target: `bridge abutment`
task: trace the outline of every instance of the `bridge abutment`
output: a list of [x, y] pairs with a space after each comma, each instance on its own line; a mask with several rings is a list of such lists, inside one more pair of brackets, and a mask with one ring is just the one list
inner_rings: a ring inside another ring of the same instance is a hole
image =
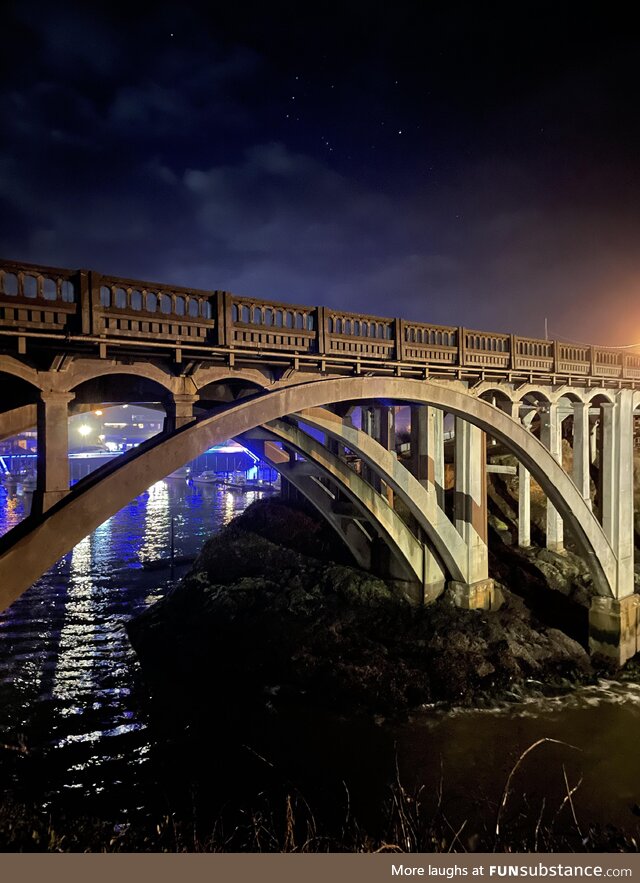
[[478, 610], [495, 610], [499, 605], [494, 580], [490, 578], [479, 581], [473, 584], [468, 584], [452, 581], [449, 585], [455, 605], [461, 609]]
[[620, 599], [597, 597], [592, 598], [589, 614], [589, 651], [592, 656], [601, 658], [617, 666], [621, 666], [634, 656], [640, 647], [640, 595], [632, 594]]

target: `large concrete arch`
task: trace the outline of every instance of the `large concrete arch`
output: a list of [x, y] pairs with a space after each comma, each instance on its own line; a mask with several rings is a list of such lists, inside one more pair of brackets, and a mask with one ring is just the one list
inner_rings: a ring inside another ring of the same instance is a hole
[[574, 483], [543, 445], [506, 413], [465, 393], [425, 381], [374, 377], [352, 377], [310, 382], [262, 393], [221, 408], [213, 415], [182, 427], [168, 436], [155, 437], [114, 464], [109, 464], [73, 488], [66, 497], [43, 514], [24, 521], [0, 540], [0, 604], [5, 607], [18, 597], [47, 569], [90, 532], [156, 481], [193, 459], [212, 445], [252, 428], [311, 407], [346, 401], [378, 398], [401, 402], [417, 402], [443, 409], [475, 425], [504, 443], [530, 471], [573, 532], [593, 574], [594, 586], [598, 594], [615, 598], [634, 589], [618, 585], [617, 560], [605, 535]]

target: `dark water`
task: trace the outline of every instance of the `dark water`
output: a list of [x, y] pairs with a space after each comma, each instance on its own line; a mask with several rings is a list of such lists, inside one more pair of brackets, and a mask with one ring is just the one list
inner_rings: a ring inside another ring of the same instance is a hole
[[[232, 728], [224, 708], [216, 709], [214, 689], [209, 698], [217, 725], [210, 742], [185, 753], [183, 745], [162, 745], [149, 719], [139, 668], [123, 628], [127, 620], [163, 594], [169, 586], [169, 570], [145, 570], [141, 563], [168, 555], [173, 518], [177, 555], [195, 556], [205, 538], [228, 522], [254, 498], [168, 479], [155, 485], [85, 539], [0, 618], [0, 777], [3, 791], [34, 802], [45, 811], [61, 805], [116, 821], [153, 811], [167, 812], [207, 796], [212, 808], [233, 789], [239, 799], [251, 801], [272, 785], [298, 788], [320, 806], [342, 812], [347, 798], [365, 821], [375, 819], [389, 783], [398, 775], [407, 788], [424, 786], [423, 801], [435, 805], [440, 799], [455, 830], [468, 820], [471, 827], [499, 805], [507, 775], [522, 752], [538, 739], [555, 739], [569, 744], [544, 743], [530, 753], [514, 776], [509, 808], [525, 814], [533, 827], [541, 811], [550, 825], [569, 788], [583, 780], [574, 797], [575, 810], [581, 822], [611, 823], [635, 832], [638, 819], [632, 809], [640, 800], [640, 686], [606, 681], [555, 699], [534, 699], [491, 710], [423, 710], [404, 723], [340, 720], [300, 713], [272, 713], [238, 731]], [[27, 498], [0, 488], [0, 528], [3, 532], [23, 516]], [[566, 801], [559, 822], [565, 821], [570, 809]]]

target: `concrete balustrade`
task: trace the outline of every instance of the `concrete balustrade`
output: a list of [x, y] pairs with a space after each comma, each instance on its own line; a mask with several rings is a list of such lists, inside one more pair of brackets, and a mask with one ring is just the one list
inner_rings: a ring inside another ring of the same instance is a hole
[[462, 367], [474, 373], [489, 370], [503, 376], [570, 378], [617, 380], [640, 386], [640, 355], [601, 347], [589, 347], [453, 326], [440, 326], [306, 305], [242, 297], [218, 290], [208, 291], [104, 275], [95, 271], [63, 269], [3, 260], [0, 264], [0, 331], [18, 330], [21, 350], [26, 350], [26, 340], [52, 331], [91, 343], [105, 358], [109, 342], [125, 341], [133, 347], [171, 346], [180, 362], [184, 352], [214, 355], [211, 346], [223, 351], [291, 354], [305, 358], [321, 356], [334, 363], [352, 363], [359, 374], [364, 365], [392, 363], [446, 374]]

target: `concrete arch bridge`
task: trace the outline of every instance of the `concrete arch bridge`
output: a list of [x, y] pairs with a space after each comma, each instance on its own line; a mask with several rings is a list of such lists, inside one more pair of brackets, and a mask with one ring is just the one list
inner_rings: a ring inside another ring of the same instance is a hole
[[[38, 483], [31, 515], [0, 539], [0, 602], [6, 607], [87, 534], [141, 492], [218, 442], [237, 436], [279, 470], [333, 526], [360, 565], [382, 572], [416, 603], [430, 603], [449, 582], [460, 606], [491, 608], [494, 595], [487, 554], [486, 437], [498, 443], [518, 460], [519, 545], [530, 544], [530, 489], [532, 476], [547, 496], [546, 544], [562, 551], [565, 530], [572, 535], [591, 572], [595, 592], [590, 613], [590, 649], [622, 663], [638, 651], [640, 617], [634, 586], [633, 454], [635, 413], [640, 405], [640, 355], [495, 334], [239, 298], [224, 292], [204, 292], [71, 271], [0, 262], [0, 439], [36, 422], [38, 431]], [[166, 411], [165, 431], [68, 488], [68, 416], [74, 410], [123, 401], [155, 403]], [[445, 507], [445, 414], [453, 425], [453, 513]], [[397, 458], [395, 417], [399, 405], [412, 410], [408, 460]], [[571, 475], [562, 465], [563, 426], [572, 443]], [[592, 501], [591, 480], [597, 478], [597, 506]]]

